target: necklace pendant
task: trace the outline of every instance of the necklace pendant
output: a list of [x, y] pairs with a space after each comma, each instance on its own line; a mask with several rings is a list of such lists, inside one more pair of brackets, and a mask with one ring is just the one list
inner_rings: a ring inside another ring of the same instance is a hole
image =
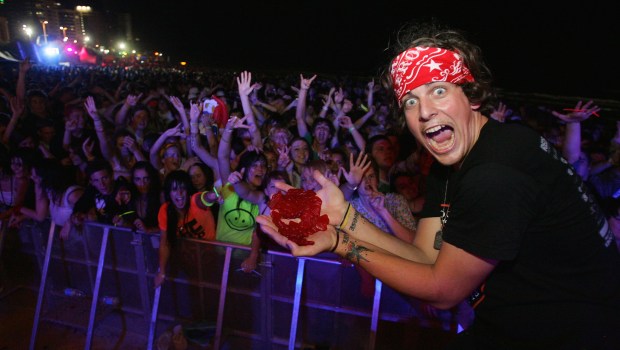
[[434, 249], [438, 250], [441, 248], [442, 242], [442, 230], [438, 230], [436, 233], [433, 246], [434, 248]]

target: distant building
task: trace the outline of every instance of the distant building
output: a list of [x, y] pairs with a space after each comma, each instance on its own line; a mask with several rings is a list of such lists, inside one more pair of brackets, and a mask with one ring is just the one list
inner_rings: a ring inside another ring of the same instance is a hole
[[92, 8], [88, 6], [77, 6], [73, 8], [68, 8], [66, 3], [47, 0], [32, 0], [0, 1], [0, 44], [18, 40], [33, 41], [45, 42], [46, 39], [66, 37], [68, 42], [74, 42], [81, 45], [85, 44], [90, 47], [113, 47], [119, 40], [134, 44], [131, 20], [131, 15], [127, 13], [118, 13], [105, 9]]

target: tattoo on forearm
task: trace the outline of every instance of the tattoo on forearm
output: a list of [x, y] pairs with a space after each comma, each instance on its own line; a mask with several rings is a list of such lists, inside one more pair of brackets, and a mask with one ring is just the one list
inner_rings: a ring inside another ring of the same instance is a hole
[[349, 225], [349, 230], [352, 231], [354, 231], [358, 220], [360, 216], [360, 213], [356, 211], [355, 210], [354, 216], [352, 220], [350, 227]]
[[345, 258], [359, 265], [360, 260], [370, 261], [363, 256], [363, 252], [371, 252], [372, 250], [360, 245], [353, 241], [351, 241], [349, 236], [346, 232], [343, 237], [342, 243], [347, 247], [347, 252]]

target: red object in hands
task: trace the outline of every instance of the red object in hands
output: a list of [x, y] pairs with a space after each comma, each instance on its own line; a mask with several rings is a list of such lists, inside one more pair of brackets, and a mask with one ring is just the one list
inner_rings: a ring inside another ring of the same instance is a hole
[[[290, 189], [284, 194], [280, 192], [276, 193], [271, 199], [268, 204], [271, 210], [271, 216], [274, 223], [278, 228], [280, 233], [292, 241], [299, 245], [313, 245], [315, 242], [305, 239], [316, 232], [326, 230], [329, 220], [328, 215], [320, 215], [321, 200], [314, 191], [310, 190], [296, 189]], [[283, 219], [289, 219], [288, 223], [284, 223]], [[295, 219], [299, 219], [299, 221], [292, 221]]]

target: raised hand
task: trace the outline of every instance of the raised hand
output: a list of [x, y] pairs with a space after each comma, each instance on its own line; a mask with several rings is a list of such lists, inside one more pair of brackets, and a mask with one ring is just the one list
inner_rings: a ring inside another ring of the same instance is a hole
[[571, 109], [564, 109], [570, 113], [562, 113], [555, 111], [551, 111], [551, 114], [563, 121], [569, 123], [581, 122], [587, 119], [592, 115], [595, 114], [601, 110], [597, 105], [593, 105], [593, 101], [591, 100], [584, 104], [580, 101], [576, 104], [575, 108]]
[[310, 87], [312, 83], [317, 76], [316, 74], [312, 76], [312, 77], [308, 79], [304, 78], [302, 74], [300, 74], [300, 89], [304, 90], [308, 90]]
[[14, 116], [21, 116], [25, 110], [25, 106], [24, 101], [14, 96], [9, 99], [9, 101], [13, 117]]
[[491, 112], [490, 117], [500, 122], [505, 122], [506, 118], [510, 116], [512, 114], [512, 110], [508, 109], [506, 105], [502, 102], [499, 102], [499, 103], [498, 107], [493, 109], [493, 112]]
[[189, 114], [190, 118], [190, 122], [195, 123], [197, 123], [202, 111], [203, 105], [199, 103], [190, 102], [190, 109]]
[[21, 73], [25, 73], [29, 71], [31, 69], [32, 65], [31, 60], [30, 62], [30, 57], [26, 57], [24, 60], [19, 63], [19, 70]]
[[353, 154], [350, 155], [350, 163], [348, 172], [341, 166], [342, 173], [346, 180], [348, 184], [354, 187], [358, 186], [361, 182], [364, 174], [370, 167], [372, 163], [365, 152], [363, 151], [359, 153], [359, 154], [356, 160], [353, 159]]
[[73, 131], [77, 129], [77, 120], [73, 119], [67, 119], [65, 122], [65, 130], [68, 131]]
[[344, 92], [342, 88], [339, 88], [334, 94], [334, 102], [338, 104], [340, 104], [343, 102], [344, 98]]
[[127, 149], [133, 152], [136, 152], [139, 148], [138, 149], [138, 144], [133, 137], [129, 136], [125, 136], [123, 140], [123, 146]]
[[368, 91], [369, 92], [374, 92], [375, 82], [373, 78], [370, 82], [369, 81], [367, 85]]
[[183, 138], [186, 136], [185, 135], [182, 131], [182, 124], [180, 123], [175, 126], [164, 131], [163, 134], [165, 134], [165, 137], [169, 137], [178, 136]]
[[346, 129], [349, 129], [350, 127], [354, 127], [354, 125], [349, 116], [343, 115], [338, 117], [337, 118], [339, 127]]
[[288, 146], [284, 145], [280, 147], [278, 147], [278, 158], [277, 163], [278, 169], [285, 169], [289, 166], [288, 165], [292, 163], [290, 158], [288, 154]]
[[252, 75], [251, 72], [243, 71], [237, 79], [238, 89], [240, 95], [244, 96], [248, 96], [253, 90], [255, 86], [251, 84]]
[[245, 168], [243, 168], [239, 171], [235, 171], [231, 172], [227, 180], [228, 180], [229, 183], [234, 185], [241, 182], [243, 180], [243, 176], [245, 171]]
[[135, 95], [129, 94], [126, 99], [126, 103], [130, 106], [132, 107], [136, 106], [139, 101], [142, 97], [142, 93], [138, 94], [140, 95]]
[[99, 117], [95, 102], [93, 97], [92, 96], [88, 96], [85, 101], [84, 105], [88, 114], [94, 121], [99, 120], [100, 117]]
[[180, 112], [183, 111], [183, 112], [185, 111], [183, 103], [178, 97], [174, 96], [170, 96], [169, 99], [169, 100], [176, 110]]
[[248, 129], [251, 127], [245, 123], [244, 125], [245, 120], [246, 122], [247, 116], [242, 117], [244, 118], [239, 118], [235, 116], [229, 118], [226, 128], [229, 129], [229, 126], [235, 129], [239, 128]]

